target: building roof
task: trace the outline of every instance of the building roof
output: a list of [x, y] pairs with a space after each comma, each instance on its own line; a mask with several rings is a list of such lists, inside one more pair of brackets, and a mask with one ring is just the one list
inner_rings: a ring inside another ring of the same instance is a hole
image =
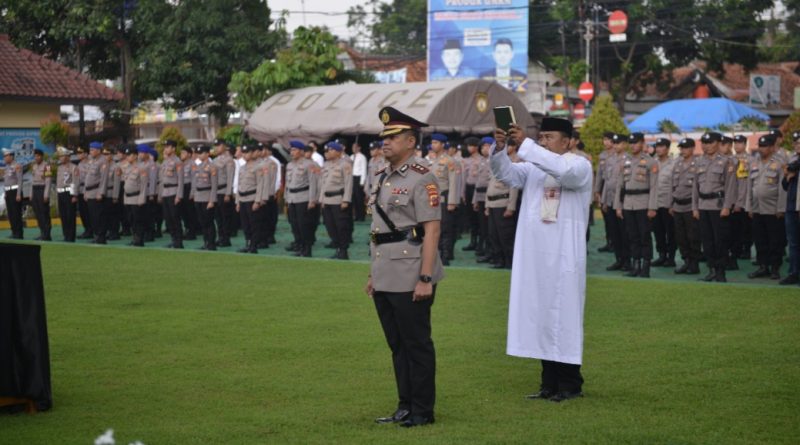
[[374, 55], [364, 54], [346, 45], [341, 45], [342, 48], [352, 61], [355, 68], [364, 71], [392, 71], [406, 68], [406, 82], [425, 82], [427, 79], [427, 62], [426, 57], [414, 56]]
[[0, 98], [7, 98], [50, 101], [68, 104], [78, 104], [99, 103], [119, 101], [123, 99], [123, 93], [106, 86], [77, 71], [25, 49], [18, 48], [12, 44], [7, 34], [0, 34]]

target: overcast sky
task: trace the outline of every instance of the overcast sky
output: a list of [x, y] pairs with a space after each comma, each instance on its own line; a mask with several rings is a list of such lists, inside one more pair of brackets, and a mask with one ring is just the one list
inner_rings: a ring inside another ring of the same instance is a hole
[[[271, 10], [271, 18], [275, 20], [280, 17], [281, 10], [289, 10], [290, 14], [287, 21], [287, 31], [291, 32], [299, 26], [327, 26], [335, 36], [345, 39], [351, 37], [347, 27], [347, 10], [354, 5], [367, 3], [363, 0], [268, 0], [267, 2]], [[305, 16], [301, 11], [306, 10]]]

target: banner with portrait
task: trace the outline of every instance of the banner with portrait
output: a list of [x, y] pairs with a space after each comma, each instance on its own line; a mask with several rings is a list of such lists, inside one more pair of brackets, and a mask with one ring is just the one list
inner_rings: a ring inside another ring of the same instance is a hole
[[[0, 128], [0, 148], [7, 148], [15, 151], [15, 160], [19, 163], [24, 165], [33, 161], [34, 151], [37, 147], [47, 153], [52, 153], [52, 148], [44, 145], [40, 139], [40, 130], [37, 128]], [[4, 166], [2, 158], [0, 158], [0, 166]]]
[[428, 0], [428, 81], [478, 78], [494, 81], [516, 92], [525, 92], [527, 85], [529, 0]]

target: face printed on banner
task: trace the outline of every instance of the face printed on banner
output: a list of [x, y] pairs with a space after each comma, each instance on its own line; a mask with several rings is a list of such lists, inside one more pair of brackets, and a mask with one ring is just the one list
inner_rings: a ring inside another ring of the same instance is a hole
[[447, 70], [451, 73], [455, 73], [458, 71], [463, 60], [463, 54], [460, 48], [453, 48], [451, 49], [446, 49], [442, 51], [442, 61]]
[[507, 43], [499, 43], [494, 47], [493, 57], [498, 68], [510, 68], [511, 62], [514, 56], [514, 52], [512, 46]]

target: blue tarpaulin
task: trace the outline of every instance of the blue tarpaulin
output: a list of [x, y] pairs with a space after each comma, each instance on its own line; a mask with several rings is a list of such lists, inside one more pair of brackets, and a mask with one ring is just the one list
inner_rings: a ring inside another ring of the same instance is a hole
[[653, 108], [642, 115], [628, 125], [629, 129], [633, 131], [652, 133], [659, 133], [659, 122], [666, 120], [672, 121], [683, 132], [691, 131], [703, 128], [715, 128], [721, 125], [731, 125], [737, 123], [746, 117], [753, 117], [768, 122], [769, 116], [762, 112], [726, 98], [709, 98], [707, 99], [684, 99], [665, 102]]

